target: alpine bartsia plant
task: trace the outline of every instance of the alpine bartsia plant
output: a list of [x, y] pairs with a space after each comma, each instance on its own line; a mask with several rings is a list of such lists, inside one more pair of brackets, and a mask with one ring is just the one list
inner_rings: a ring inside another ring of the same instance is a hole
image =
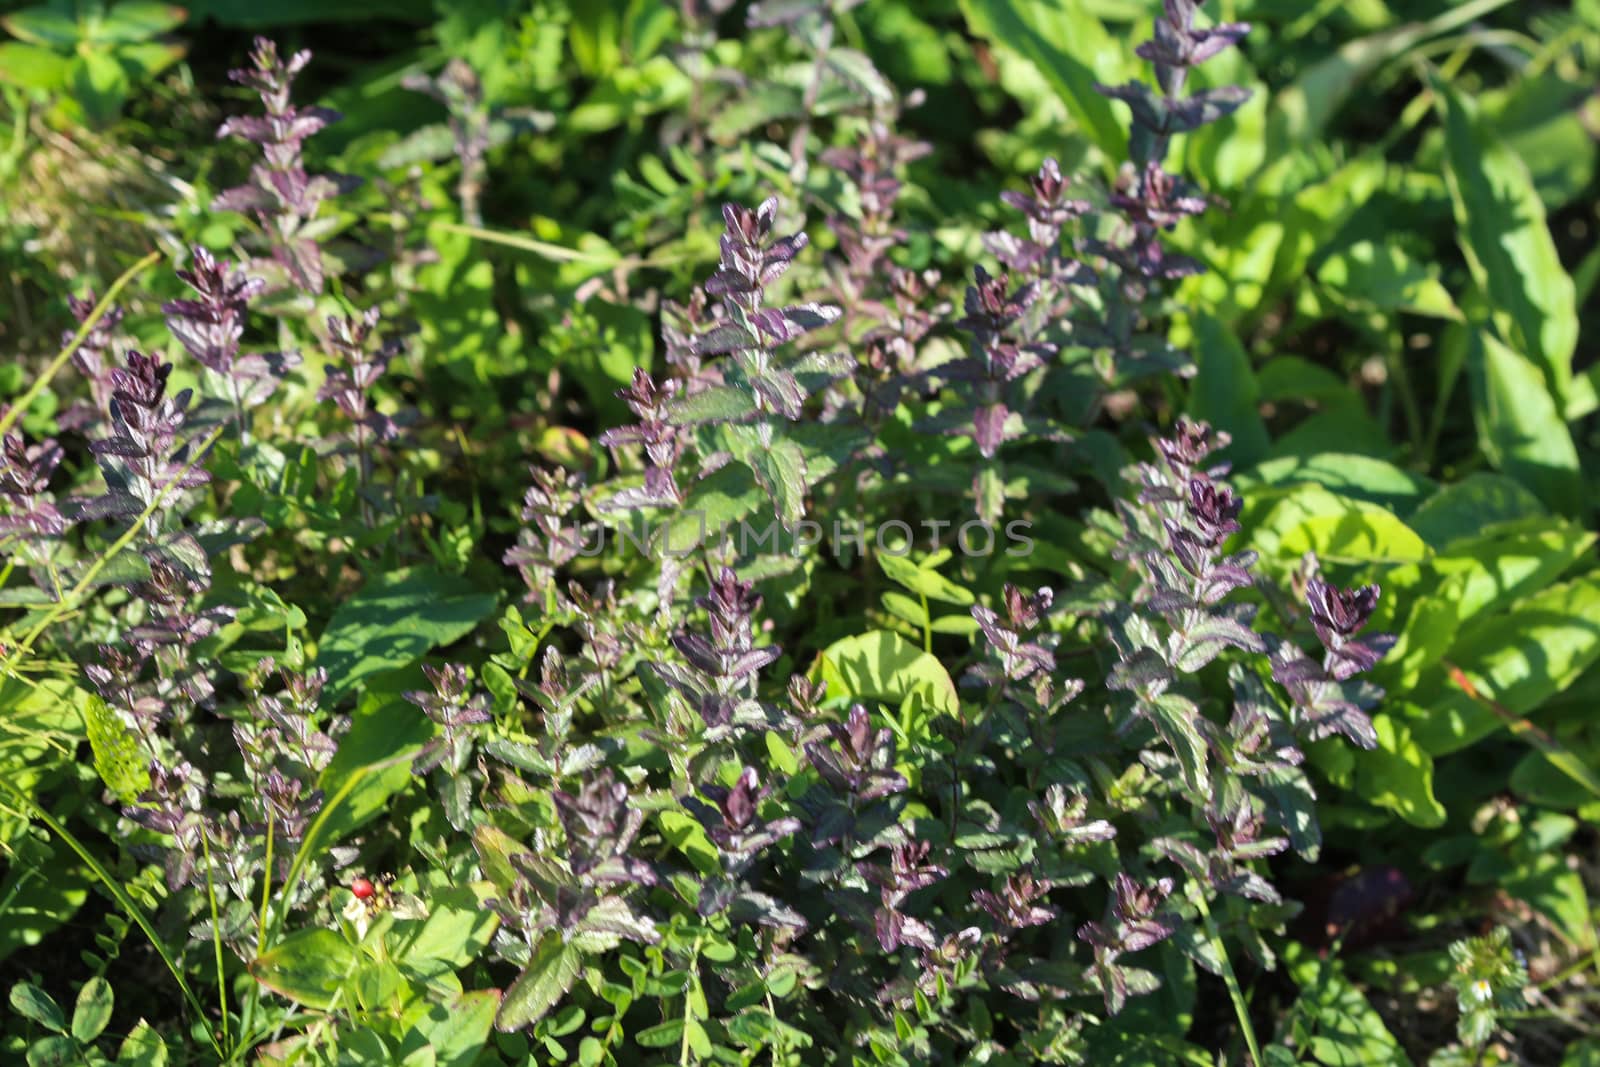
[[455, 830], [465, 832], [471, 829], [472, 778], [469, 766], [479, 733], [472, 728], [492, 720], [483, 695], [472, 693], [467, 669], [456, 663], [439, 668], [424, 664], [423, 671], [432, 687], [431, 691], [418, 690], [404, 693], [405, 699], [422, 710], [440, 731], [413, 763], [413, 773], [421, 775], [430, 773], [442, 801], [446, 818]]
[[1272, 675], [1287, 691], [1294, 707], [1297, 727], [1310, 741], [1339, 733], [1365, 748], [1374, 748], [1379, 741], [1367, 711], [1382, 697], [1382, 690], [1356, 677], [1373, 667], [1397, 641], [1394, 635], [1378, 633], [1358, 636], [1376, 607], [1380, 591], [1375, 584], [1344, 591], [1315, 576], [1307, 582], [1307, 600], [1312, 626], [1325, 652], [1320, 665], [1292, 641], [1279, 641], [1272, 653]]
[[1168, 0], [1156, 20], [1153, 38], [1138, 46], [1137, 53], [1153, 65], [1159, 90], [1137, 81], [1117, 86], [1096, 86], [1100, 93], [1128, 104], [1134, 123], [1130, 147], [1133, 163], [1123, 170], [1110, 197], [1110, 205], [1121, 221], [1113, 233], [1084, 241], [1084, 251], [1101, 258], [1113, 269], [1100, 271], [1100, 297], [1105, 309], [1097, 322], [1080, 320], [1079, 340], [1096, 348], [1096, 368], [1108, 386], [1157, 373], [1193, 374], [1193, 365], [1163, 337], [1143, 332], [1154, 311], [1149, 305], [1162, 284], [1204, 271], [1197, 259], [1171, 251], [1161, 238], [1183, 219], [1204, 213], [1209, 199], [1163, 167], [1172, 139], [1227, 116], [1247, 102], [1250, 92], [1234, 85], [1183, 94], [1192, 69], [1240, 41], [1250, 29], [1246, 23], [1230, 23], [1200, 29], [1195, 18], [1204, 0]]
[[805, 493], [811, 481], [806, 451], [786, 437], [781, 425], [801, 419], [807, 399], [847, 373], [851, 362], [842, 354], [813, 351], [784, 361], [777, 350], [838, 319], [839, 308], [815, 303], [770, 305], [767, 291], [784, 275], [809, 241], [803, 232], [773, 237], [779, 202], [771, 197], [753, 211], [737, 204], [724, 205], [720, 265], [703, 287], [708, 296], [720, 299], [720, 319], [692, 343], [699, 358], [722, 356], [719, 366], [724, 383], [681, 396], [670, 406], [670, 421], [681, 426], [720, 424], [722, 447], [748, 468], [771, 499], [779, 519], [791, 524], [805, 515]]
[[[111, 374], [115, 368], [118, 331], [125, 313], [121, 306], [108, 306], [73, 352], [72, 363], [89, 385], [89, 401], [76, 400], [59, 419], [63, 429], [84, 432], [109, 418], [110, 401], [113, 389]], [[68, 297], [69, 310], [80, 326], [89, 318], [98, 302], [93, 291], [88, 291], [83, 298]], [[63, 332], [62, 345], [70, 343], [77, 331]]]
[[168, 329], [190, 355], [219, 378], [231, 401], [240, 434], [248, 433], [247, 411], [270, 397], [288, 371], [300, 363], [297, 353], [243, 354], [240, 349], [249, 301], [263, 289], [262, 280], [248, 276], [229, 263], [217, 261], [205, 247], [194, 247], [190, 268], [178, 271], [178, 277], [194, 292], [194, 298], [166, 302], [162, 307]]
[[253, 165], [248, 182], [219, 194], [212, 207], [253, 216], [263, 229], [274, 260], [292, 287], [314, 296], [323, 290], [326, 271], [320, 240], [330, 232], [332, 221], [317, 219], [323, 203], [347, 187], [343, 179], [307, 173], [303, 156], [304, 141], [340, 118], [338, 113], [327, 108], [295, 106], [291, 98], [293, 81], [311, 60], [311, 51], [301, 50], [283, 61], [274, 42], [258, 36], [255, 41], [250, 66], [229, 72], [231, 79], [257, 92], [265, 114], [228, 118], [218, 130], [218, 138], [236, 137], [259, 146], [263, 160]]
[[675, 634], [671, 642], [687, 663], [687, 667], [672, 663], [653, 664], [653, 670], [690, 705], [701, 721], [702, 740], [714, 746], [750, 728], [769, 725], [770, 710], [755, 699], [756, 674], [781, 656], [781, 648], [775, 645], [755, 646], [753, 620], [762, 598], [754, 592], [754, 583], [740, 580], [731, 568], [724, 568], [712, 579], [708, 593], [694, 602], [708, 613], [709, 635], [686, 631]]
[[1118, 503], [1127, 534], [1118, 554], [1136, 564], [1142, 581], [1134, 602], [1149, 613], [1125, 606], [1112, 611], [1111, 626], [1120, 660], [1107, 683], [1134, 696], [1134, 715], [1150, 722], [1177, 756], [1186, 784], [1199, 796], [1208, 796], [1212, 785], [1199, 705], [1178, 681], [1203, 669], [1228, 647], [1259, 653], [1267, 651], [1266, 641], [1251, 628], [1255, 605], [1226, 601], [1229, 595], [1252, 584], [1253, 551], [1227, 555], [1221, 547], [1237, 528], [1238, 500], [1222, 479], [1227, 467], [1201, 468], [1212, 449], [1226, 446], [1228, 436], [1182, 420], [1174, 437], [1156, 445], [1165, 462], [1139, 464], [1135, 481], [1142, 486], [1137, 505]]

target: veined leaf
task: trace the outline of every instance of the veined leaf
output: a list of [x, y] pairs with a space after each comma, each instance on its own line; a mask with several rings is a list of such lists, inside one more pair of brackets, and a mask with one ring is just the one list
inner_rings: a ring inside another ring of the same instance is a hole
[[1561, 263], [1546, 221], [1545, 209], [1524, 163], [1479, 122], [1466, 99], [1441, 79], [1433, 79], [1433, 89], [1444, 120], [1447, 163], [1446, 174], [1454, 206], [1462, 248], [1480, 288], [1487, 294], [1500, 335], [1530, 360], [1554, 400], [1558, 423], [1567, 401], [1571, 382], [1571, 365], [1579, 334], [1575, 288]]
[[151, 780], [148, 765], [140, 751], [136, 736], [115, 711], [99, 696], [90, 694], [84, 701], [83, 716], [96, 771], [107, 788], [124, 804], [131, 804], [150, 788]]
[[1575, 514], [1586, 512], [1584, 487], [1576, 447], [1546, 380], [1534, 364], [1482, 330], [1470, 331], [1467, 363], [1475, 420], [1485, 454], [1493, 464], [1531, 488], [1547, 505], [1562, 513]]
[[496, 1027], [503, 1031], [513, 1031], [541, 1020], [568, 991], [582, 970], [582, 955], [580, 951], [564, 942], [557, 931], [546, 933], [534, 951], [532, 959], [519, 977], [506, 992], [495, 1021]]

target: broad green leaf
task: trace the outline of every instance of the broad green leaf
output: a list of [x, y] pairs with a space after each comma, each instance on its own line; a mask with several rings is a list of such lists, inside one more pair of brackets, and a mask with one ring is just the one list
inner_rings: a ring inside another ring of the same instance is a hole
[[396, 962], [414, 962], [420, 960], [437, 960], [456, 968], [466, 967], [487, 945], [499, 923], [499, 915], [484, 902], [495, 895], [494, 887], [487, 881], [438, 890], [428, 899], [429, 915], [414, 935], [405, 939], [392, 955]]
[[1080, 0], [961, 0], [960, 6], [972, 33], [1035, 67], [1055, 91], [1072, 116], [1110, 161], [1127, 159], [1129, 136], [1111, 101], [1094, 90], [1095, 83], [1117, 84], [1129, 79], [1124, 47]]
[[0, 26], [20, 40], [32, 44], [48, 46], [66, 51], [76, 45], [80, 38], [81, 26], [77, 20], [59, 10], [59, 5], [43, 4], [0, 16]]
[[664, 839], [674, 848], [683, 853], [694, 867], [704, 875], [719, 875], [722, 869], [720, 854], [707, 836], [703, 826], [685, 811], [667, 810], [658, 813], [656, 817]]
[[81, 1043], [89, 1044], [99, 1037], [109, 1023], [113, 1008], [113, 993], [111, 985], [102, 976], [93, 976], [81, 987], [76, 1002], [71, 1027], [72, 1037]]
[[1264, 556], [1295, 560], [1312, 550], [1323, 560], [1344, 563], [1392, 563], [1418, 561], [1426, 557], [1430, 551], [1420, 537], [1391, 512], [1375, 504], [1338, 495], [1314, 485], [1296, 486], [1277, 498], [1251, 535], [1251, 542]]
[[331, 706], [378, 674], [418, 662], [431, 648], [447, 645], [470, 633], [495, 607], [495, 596], [478, 592], [467, 580], [424, 566], [379, 574], [334, 613], [319, 643], [318, 664], [329, 671], [324, 701]]
[[355, 973], [360, 962], [357, 949], [335, 931], [320, 926], [294, 931], [249, 964], [249, 972], [263, 986], [300, 1004], [321, 1010], [330, 1009], [346, 983]]
[[1317, 271], [1318, 281], [1349, 299], [1386, 311], [1403, 311], [1459, 321], [1463, 315], [1434, 271], [1415, 261], [1401, 247], [1360, 241], [1327, 257]]
[[154, 1030], [147, 1021], [141, 1018], [119, 1046], [117, 1054], [117, 1067], [166, 1067], [168, 1060], [168, 1051], [161, 1035]]
[[1303, 1053], [1309, 1052], [1316, 1062], [1329, 1067], [1371, 1067], [1380, 1063], [1388, 1067], [1410, 1067], [1411, 1062], [1380, 1016], [1357, 987], [1345, 976], [1342, 965], [1334, 959], [1321, 959], [1296, 944], [1290, 944], [1285, 953], [1293, 980], [1301, 987], [1301, 995], [1295, 1009], [1309, 1038], [1298, 1050]]
[[1443, 487], [1423, 502], [1408, 518], [1408, 524], [1433, 547], [1442, 549], [1457, 539], [1477, 538], [1488, 527], [1501, 523], [1549, 514], [1538, 499], [1513, 478], [1490, 472], [1473, 472], [1460, 481]]
[[9, 996], [9, 1004], [18, 1014], [56, 1033], [66, 1033], [67, 1022], [61, 1009], [50, 996], [37, 986], [27, 982], [20, 982], [12, 986]]
[[137, 737], [116, 712], [98, 695], [90, 694], [84, 700], [83, 717], [96, 771], [107, 788], [124, 804], [131, 804], [150, 787], [149, 763], [140, 749]]
[[1385, 461], [1365, 456], [1337, 453], [1324, 453], [1307, 456], [1287, 456], [1269, 460], [1234, 476], [1235, 485], [1244, 490], [1255, 484], [1275, 485], [1311, 484], [1319, 485], [1344, 497], [1359, 500], [1398, 512], [1408, 511], [1437, 486], [1425, 477], [1401, 469]]
[[106, 124], [118, 117], [130, 91], [127, 71], [110, 51], [98, 49], [87, 49], [79, 53], [73, 61], [69, 79], [73, 95], [90, 121], [96, 124]]
[[1384, 714], [1373, 716], [1373, 725], [1378, 738], [1377, 750], [1356, 753], [1357, 792], [1369, 802], [1393, 811], [1411, 825], [1426, 828], [1435, 828], [1445, 823], [1446, 811], [1433, 794], [1433, 758], [1414, 741], [1410, 730], [1404, 723]]
[[1576, 447], [1556, 402], [1537, 366], [1483, 330], [1470, 332], [1467, 366], [1475, 421], [1484, 454], [1494, 465], [1530, 488], [1547, 506], [1566, 515], [1586, 513], [1585, 494]]
[[812, 678], [828, 682], [828, 697], [858, 700], [880, 700], [896, 707], [913, 695], [919, 696], [929, 710], [954, 716], [959, 714], [959, 702], [954, 683], [940, 660], [928, 654], [899, 635], [888, 631], [875, 631], [837, 641], [820, 654], [811, 671]]
[[[898, 584], [930, 600], [966, 606], [975, 603], [975, 597], [969, 590], [953, 582], [933, 568], [938, 565], [931, 556], [919, 565], [904, 557], [879, 552], [875, 557], [885, 575]], [[946, 552], [942, 555], [947, 559], [950, 553]]]
[[183, 7], [149, 0], [119, 0], [91, 23], [91, 38], [96, 41], [123, 44], [145, 41], [174, 29], [185, 21], [187, 13]]
[[1257, 407], [1257, 390], [1249, 357], [1228, 327], [1210, 315], [1196, 314], [1192, 322], [1195, 339], [1195, 357], [1198, 369], [1190, 390], [1189, 414], [1231, 434], [1233, 439], [1224, 455], [1237, 465], [1246, 466], [1264, 459], [1269, 443], [1267, 433]]
[[448, 1004], [436, 1004], [414, 1025], [434, 1054], [436, 1067], [470, 1067], [478, 1058], [490, 1036], [501, 1001], [501, 993], [495, 989], [461, 993]]
[[71, 1038], [60, 1035], [52, 1035], [38, 1040], [29, 1046], [25, 1058], [28, 1067], [66, 1067], [84, 1062], [77, 1045]]
[[1437, 77], [1431, 82], [1445, 127], [1447, 174], [1461, 245], [1478, 285], [1487, 294], [1500, 335], [1528, 358], [1553, 399], [1558, 422], [1567, 401], [1578, 328], [1575, 288], [1560, 259], [1546, 221], [1545, 209], [1524, 163], [1480, 123], [1467, 100]]
[[539, 1021], [564, 997], [582, 970], [582, 954], [576, 948], [565, 943], [557, 931], [548, 931], [534, 949], [532, 958], [520, 976], [506, 992], [495, 1021], [497, 1028], [503, 1031], [514, 1031]]
[[[1600, 657], [1600, 578], [1588, 576], [1546, 589], [1521, 602], [1506, 614], [1480, 618], [1464, 628], [1448, 655], [1448, 662], [1461, 668], [1482, 698], [1492, 700], [1515, 716], [1525, 716], [1570, 685]], [[1442, 667], [1420, 682], [1416, 691], [1417, 717], [1410, 723], [1418, 743], [1435, 756], [1458, 750], [1497, 730], [1503, 723], [1494, 711], [1458, 688]]]
[[[419, 751], [435, 731], [431, 722], [422, 711], [402, 698], [401, 691], [370, 688], [363, 692], [351, 717], [351, 728], [340, 738], [339, 749], [321, 775], [318, 785], [326, 797], [336, 795], [352, 775], [363, 774], [359, 782], [353, 787], [341, 806], [330, 815], [325, 831], [335, 841], [386, 810], [391, 797], [412, 783], [411, 760], [397, 758], [408, 750]], [[420, 688], [424, 681], [418, 671], [414, 683], [403, 688]], [[386, 761], [390, 764], [370, 770], [363, 770]]]
[[54, 92], [65, 88], [71, 69], [71, 61], [44, 47], [14, 41], [0, 42], [0, 82], [25, 88]]

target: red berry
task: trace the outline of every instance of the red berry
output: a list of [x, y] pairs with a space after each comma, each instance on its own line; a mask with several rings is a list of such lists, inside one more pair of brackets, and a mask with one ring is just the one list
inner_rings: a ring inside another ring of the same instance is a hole
[[373, 882], [363, 877], [358, 877], [351, 882], [350, 890], [357, 899], [366, 900], [372, 897], [376, 891]]

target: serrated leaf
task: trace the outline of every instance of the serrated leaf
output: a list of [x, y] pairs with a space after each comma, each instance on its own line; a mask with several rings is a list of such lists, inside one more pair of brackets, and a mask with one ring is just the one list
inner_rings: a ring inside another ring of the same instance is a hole
[[717, 386], [683, 398], [673, 403], [669, 412], [669, 419], [673, 425], [687, 426], [734, 421], [746, 417], [755, 411], [755, 401], [747, 391], [731, 386]]
[[540, 1021], [564, 997], [582, 970], [582, 954], [575, 948], [565, 943], [558, 932], [548, 931], [539, 942], [528, 965], [505, 994], [495, 1021], [496, 1027], [502, 1031], [513, 1031]]
[[1193, 701], [1179, 694], [1165, 692], [1151, 701], [1140, 703], [1140, 709], [1146, 715], [1177, 758], [1186, 786], [1197, 793], [1208, 796], [1210, 789], [1207, 744], [1197, 725], [1199, 710]]

